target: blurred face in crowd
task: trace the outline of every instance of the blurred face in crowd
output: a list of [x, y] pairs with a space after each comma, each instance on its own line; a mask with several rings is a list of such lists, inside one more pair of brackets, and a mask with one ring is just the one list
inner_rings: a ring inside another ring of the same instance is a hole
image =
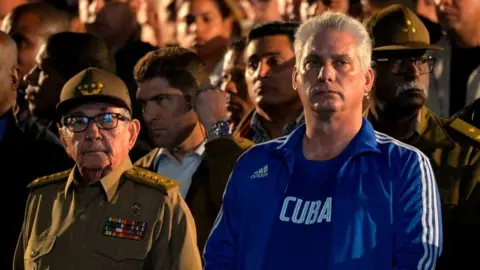
[[156, 147], [171, 148], [177, 147], [191, 134], [198, 122], [198, 118], [192, 107], [191, 100], [191, 96], [186, 96], [183, 91], [170, 85], [170, 83], [165, 78], [157, 77], [145, 82], [138, 82], [138, 87], [137, 98], [143, 105], [143, 117], [148, 129], [152, 140]]
[[158, 24], [157, 27], [159, 32], [158, 41], [159, 47], [165, 46], [168, 44], [172, 44], [176, 43], [176, 21], [174, 7], [176, 3], [172, 0], [164, 0], [157, 2], [157, 7], [156, 12], [158, 20]]
[[278, 1], [282, 1], [280, 0], [250, 0], [254, 14], [254, 21], [257, 23], [273, 21], [282, 21], [283, 19], [282, 14], [280, 10], [280, 6]]
[[339, 12], [347, 14], [349, 9], [349, 0], [302, 0], [300, 6], [300, 13], [301, 21], [304, 22], [310, 18], [319, 15], [328, 10]]
[[110, 0], [79, 0], [79, 17], [88, 32], [103, 38], [109, 45], [118, 40], [127, 38], [134, 32], [136, 25], [136, 18], [134, 13], [128, 3], [120, 1]]
[[468, 34], [477, 33], [479, 25], [478, 19], [478, 15], [480, 11], [480, 1], [476, 0], [436, 0], [437, 6], [437, 11], [440, 23], [445, 27], [452, 30], [457, 33], [463, 33]]
[[0, 59], [2, 59], [0, 62], [0, 118], [7, 110], [11, 109], [11, 106], [15, 103], [16, 95], [16, 91], [19, 81], [19, 74], [18, 69], [16, 66], [16, 58], [14, 53], [15, 45], [10, 41], [8, 36], [4, 33], [0, 31]]
[[27, 85], [25, 97], [31, 114], [40, 117], [49, 117], [52, 112], [54, 112], [56, 104], [59, 102], [60, 93], [67, 79], [63, 78], [58, 71], [60, 67], [58, 65], [58, 59], [53, 55], [49, 55], [47, 48], [48, 44], [44, 44], [41, 48], [39, 53], [36, 59], [36, 63], [34, 67], [26, 76], [26, 81]]
[[228, 100], [227, 109], [231, 114], [230, 119], [234, 124], [238, 124], [253, 107], [252, 103], [249, 96], [245, 78], [246, 64], [244, 60], [243, 52], [237, 52], [231, 48], [225, 56], [222, 74], [222, 82], [221, 89], [228, 93]]
[[424, 50], [415, 51], [413, 50], [404, 53], [396, 52], [389, 52], [384, 55], [374, 57], [375, 67], [377, 78], [375, 83], [375, 87], [372, 93], [372, 97], [379, 106], [394, 106], [394, 108], [417, 109], [421, 108], [427, 102], [427, 91], [429, 84], [429, 74], [434, 63], [433, 58], [426, 56]]
[[300, 17], [300, 11], [299, 9], [301, 0], [278, 0], [279, 6], [279, 11], [282, 16], [285, 20], [299, 21]]
[[291, 42], [287, 35], [275, 35], [273, 36], [267, 36], [252, 40], [248, 44], [246, 50], [245, 57], [247, 64], [247, 69], [245, 75], [251, 100], [259, 107], [273, 105], [277, 105], [298, 101], [298, 94], [292, 88], [291, 76], [293, 69], [295, 60]]
[[18, 52], [18, 66], [22, 77], [27, 74], [34, 67], [36, 63], [35, 59], [41, 47], [45, 41], [47, 34], [46, 29], [43, 29], [40, 22], [40, 18], [37, 14], [31, 13], [24, 13], [18, 20], [14, 26], [10, 16], [6, 17], [2, 25], [2, 30], [11, 36], [17, 44]]
[[294, 75], [294, 86], [298, 91], [306, 113], [309, 111], [318, 114], [326, 115], [330, 116], [337, 113], [358, 113], [362, 111], [362, 103], [365, 92], [370, 91], [373, 81], [373, 70], [370, 68], [362, 69], [355, 37], [346, 32], [324, 30], [318, 33], [305, 43], [301, 60], [295, 70]]
[[140, 124], [138, 120], [131, 120], [126, 110], [122, 108], [104, 103], [88, 103], [76, 107], [65, 114], [62, 120], [62, 128], [60, 128], [60, 136], [68, 154], [76, 163], [81, 173], [89, 171], [104, 171], [103, 175], [97, 175], [97, 179], [105, 175], [110, 171], [118, 167], [128, 156], [129, 151], [134, 145], [140, 129]]
[[223, 51], [228, 45], [232, 30], [232, 21], [231, 17], [223, 18], [221, 13], [217, 5], [214, 0], [189, 0], [183, 2], [178, 10], [177, 21], [177, 36], [180, 46], [193, 49], [204, 59], [213, 54], [218, 54], [219, 51]]

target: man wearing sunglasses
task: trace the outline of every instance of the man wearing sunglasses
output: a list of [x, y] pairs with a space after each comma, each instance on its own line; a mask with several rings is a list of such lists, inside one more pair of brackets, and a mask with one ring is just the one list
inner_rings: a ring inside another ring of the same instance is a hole
[[60, 136], [67, 152], [76, 164], [73, 169], [37, 179], [29, 185], [30, 193], [25, 217], [14, 260], [14, 269], [71, 269], [75, 267], [79, 269], [202, 269], [196, 242], [196, 230], [191, 214], [179, 193], [177, 183], [151, 172], [133, 166], [128, 155], [136, 140], [140, 129], [139, 121], [131, 117], [131, 102], [125, 83], [113, 74], [96, 68], [89, 68], [72, 77], [62, 89], [57, 111], [61, 119]]
[[424, 152], [431, 162], [439, 190], [442, 208], [444, 235], [444, 248], [437, 269], [469, 269], [478, 268], [471, 265], [459, 266], [464, 264], [463, 254], [473, 253], [467, 249], [470, 244], [477, 244], [474, 239], [478, 239], [480, 219], [480, 192], [478, 182], [480, 178], [480, 154], [479, 147], [480, 132], [470, 125], [459, 119], [444, 120], [440, 118], [426, 107], [429, 78], [435, 59], [428, 55], [433, 51], [442, 49], [431, 45], [427, 29], [415, 14], [404, 6], [394, 4], [369, 18], [366, 23], [374, 44], [372, 57], [376, 74], [376, 81], [370, 97], [370, 107], [367, 112], [367, 116], [375, 129], [413, 146]]

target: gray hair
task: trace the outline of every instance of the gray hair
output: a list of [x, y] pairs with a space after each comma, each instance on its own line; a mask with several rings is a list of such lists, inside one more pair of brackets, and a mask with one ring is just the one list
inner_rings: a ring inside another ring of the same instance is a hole
[[121, 110], [122, 113], [120, 114], [124, 117], [128, 119], [132, 119], [132, 115], [128, 109], [122, 107]]
[[303, 23], [297, 31], [295, 36], [294, 49], [297, 67], [301, 66], [304, 49], [307, 43], [311, 41], [316, 34], [324, 30], [334, 30], [349, 33], [355, 37], [357, 41], [357, 46], [360, 64], [362, 69], [365, 70], [370, 67], [371, 67], [372, 43], [371, 39], [367, 30], [362, 23], [357, 20], [342, 13], [326, 11], [322, 15], [314, 17]]

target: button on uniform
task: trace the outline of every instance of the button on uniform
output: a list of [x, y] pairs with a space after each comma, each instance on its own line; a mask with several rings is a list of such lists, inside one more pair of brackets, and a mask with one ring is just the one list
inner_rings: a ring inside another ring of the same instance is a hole
[[31, 257], [34, 257], [38, 255], [38, 251], [36, 250], [32, 250], [31, 253]]

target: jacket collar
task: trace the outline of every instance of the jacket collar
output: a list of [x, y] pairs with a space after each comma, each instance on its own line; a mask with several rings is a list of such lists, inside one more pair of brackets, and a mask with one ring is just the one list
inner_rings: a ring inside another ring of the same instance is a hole
[[[403, 142], [414, 145], [418, 143], [422, 143], [422, 148], [435, 148], [453, 145], [453, 142], [447, 133], [443, 126], [442, 120], [426, 107], [425, 106], [420, 109], [417, 119], [412, 124], [412, 136], [402, 140]], [[375, 124], [376, 120], [376, 117], [373, 111], [369, 109], [366, 114], [368, 119]]]
[[417, 124], [418, 130], [422, 143], [427, 145], [422, 145], [422, 149], [427, 148], [451, 147], [455, 144], [444, 128], [444, 122], [437, 116], [426, 107], [423, 107], [420, 111], [418, 119], [419, 123]]
[[[362, 126], [358, 133], [347, 146], [342, 153], [348, 153], [349, 159], [367, 152], [380, 153], [376, 139], [375, 131], [372, 126], [367, 119], [363, 118], [362, 121]], [[297, 128], [289, 135], [278, 139], [281, 142], [279, 146], [274, 149], [274, 153], [283, 156], [287, 161], [290, 173], [293, 169], [294, 150], [298, 150], [298, 146], [304, 135], [306, 130], [306, 124], [304, 123]]]
[[[110, 173], [99, 180], [107, 197], [108, 203], [112, 200], [117, 191], [119, 185], [120, 179], [124, 172], [132, 168], [133, 166], [130, 159], [127, 157], [120, 165], [117, 169], [114, 170]], [[64, 192], [66, 196], [68, 191], [72, 184], [73, 183], [79, 183], [75, 179], [76, 174], [77, 170], [77, 165], [71, 171], [67, 180]]]

